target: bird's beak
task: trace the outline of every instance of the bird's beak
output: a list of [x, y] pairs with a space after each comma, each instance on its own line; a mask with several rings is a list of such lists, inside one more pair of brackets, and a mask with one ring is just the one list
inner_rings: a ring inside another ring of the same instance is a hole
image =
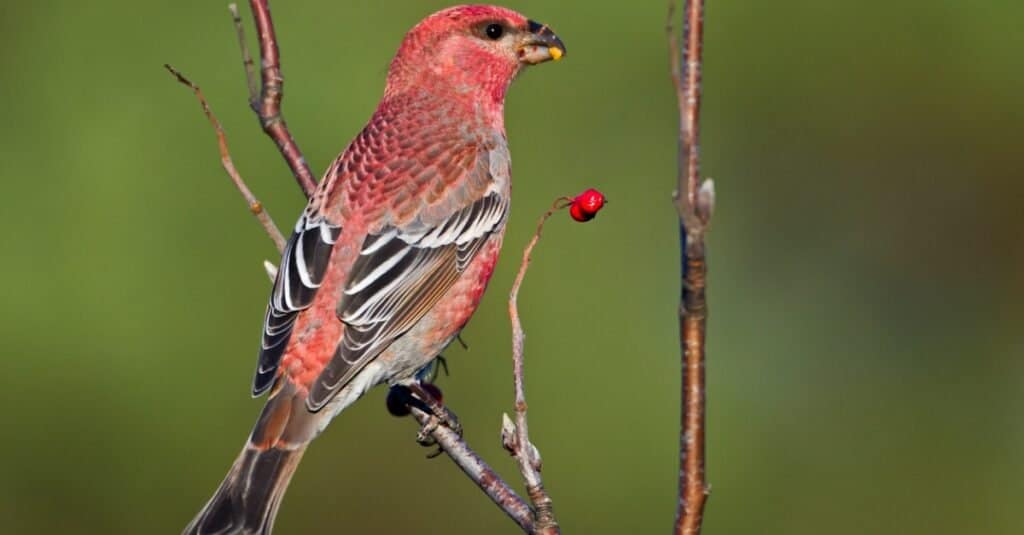
[[521, 62], [532, 65], [552, 60], [556, 61], [562, 58], [566, 52], [565, 46], [555, 33], [546, 25], [528, 20], [528, 30], [518, 48], [518, 55]]

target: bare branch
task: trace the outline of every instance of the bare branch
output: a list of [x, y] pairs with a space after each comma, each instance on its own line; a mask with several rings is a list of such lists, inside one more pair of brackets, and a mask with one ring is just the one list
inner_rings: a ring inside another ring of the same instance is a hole
[[[264, 132], [274, 141], [290, 168], [306, 198], [311, 197], [316, 188], [316, 182], [308, 165], [287, 127], [281, 111], [284, 81], [280, 66], [279, 50], [267, 0], [250, 0], [260, 45], [261, 65], [261, 87], [259, 97], [250, 102], [253, 110], [257, 115]], [[243, 57], [247, 52], [243, 46]], [[254, 83], [250, 82], [250, 93]]]
[[199, 87], [186, 78], [183, 74], [165, 63], [165, 67], [178, 81], [191, 89], [198, 99], [206, 116], [216, 132], [222, 165], [245, 200], [250, 210], [259, 221], [276, 246], [279, 252], [283, 252], [285, 245], [285, 239], [260, 201], [255, 197], [242, 178], [235, 167], [229, 152], [224, 131], [219, 121], [213, 113]]
[[683, 254], [679, 323], [682, 358], [679, 494], [674, 530], [676, 535], [701, 533], [704, 505], [710, 490], [706, 482], [705, 467], [705, 365], [707, 308], [705, 295], [707, 271], [704, 238], [714, 207], [714, 187], [710, 180], [700, 184], [699, 165], [699, 118], [704, 0], [684, 0], [683, 42], [681, 47], [674, 28], [675, 0], [670, 0], [667, 28], [671, 74], [677, 96], [680, 118], [676, 199], [680, 229], [680, 246]]
[[246, 74], [247, 85], [249, 93], [249, 103], [251, 108], [256, 110], [258, 106], [259, 90], [255, 75], [255, 66], [246, 41], [243, 23], [236, 3], [230, 3], [228, 9], [231, 14], [243, 59], [243, 64]]
[[[679, 172], [677, 178], [678, 193], [681, 200], [678, 204], [681, 217], [685, 219], [695, 215], [693, 208], [699, 186], [699, 118], [701, 87], [701, 70], [703, 23], [703, 0], [684, 0], [684, 19], [683, 34], [684, 42], [680, 48], [675, 32], [672, 18], [668, 24], [672, 76], [676, 89], [680, 118], [679, 141]], [[698, 219], [686, 222], [702, 231], [707, 222]], [[675, 0], [670, 3], [669, 16], [674, 16]]]
[[[519, 525], [525, 533], [534, 533], [535, 528], [533, 512], [528, 504], [485, 462], [474, 452], [458, 433], [443, 425], [439, 425], [430, 430], [431, 436], [454, 463], [500, 508]], [[422, 426], [427, 426], [432, 416], [416, 407], [412, 407], [413, 415]]]
[[536, 528], [533, 533], [549, 535], [559, 534], [560, 530], [553, 511], [553, 503], [544, 488], [540, 472], [541, 460], [539, 452], [529, 439], [524, 380], [524, 350], [525, 334], [522, 327], [517, 306], [518, 294], [530, 262], [532, 251], [540, 239], [544, 223], [555, 212], [570, 205], [573, 199], [561, 198], [539, 220], [536, 232], [524, 251], [520, 268], [511, 289], [508, 306], [512, 327], [514, 389], [515, 395], [515, 423], [511, 424], [506, 416], [506, 422], [503, 426], [503, 439], [505, 446], [516, 458], [527, 489], [527, 493], [533, 505], [536, 521]]

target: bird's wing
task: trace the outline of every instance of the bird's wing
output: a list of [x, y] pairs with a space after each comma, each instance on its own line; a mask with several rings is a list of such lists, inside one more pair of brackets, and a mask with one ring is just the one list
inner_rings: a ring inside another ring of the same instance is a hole
[[[456, 186], [448, 199], [466, 199], [440, 215], [427, 209], [405, 224], [384, 226], [379, 231], [368, 234], [350, 271], [343, 294], [337, 307], [337, 316], [347, 326], [333, 357], [310, 387], [307, 406], [311, 411], [319, 410], [366, 365], [428, 312], [454, 284], [492, 233], [500, 228], [507, 216], [509, 204], [506, 193], [491, 187], [475, 197], [462, 186]], [[487, 174], [490, 170], [486, 152], [480, 152], [470, 174]], [[474, 175], [466, 183], [480, 183]]]
[[279, 363], [288, 341], [298, 313], [310, 306], [323, 280], [331, 255], [332, 249], [340, 234], [342, 227], [332, 224], [315, 210], [307, 210], [299, 220], [284, 250], [265, 316], [261, 345], [252, 391], [254, 396], [260, 395], [273, 385]]

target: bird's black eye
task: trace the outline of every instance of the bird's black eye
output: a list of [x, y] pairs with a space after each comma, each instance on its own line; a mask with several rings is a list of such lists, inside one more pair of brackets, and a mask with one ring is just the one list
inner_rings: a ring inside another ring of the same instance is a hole
[[485, 33], [488, 38], [493, 40], [497, 40], [501, 38], [504, 32], [504, 28], [499, 24], [493, 23], [486, 26]]

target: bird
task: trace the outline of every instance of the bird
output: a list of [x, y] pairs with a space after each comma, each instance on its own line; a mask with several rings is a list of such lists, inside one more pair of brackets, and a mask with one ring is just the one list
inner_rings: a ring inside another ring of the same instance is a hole
[[417, 384], [422, 372], [459, 334], [477, 308], [497, 261], [510, 208], [511, 164], [504, 122], [504, 102], [510, 83], [527, 67], [562, 58], [567, 50], [559, 37], [548, 27], [505, 7], [463, 4], [428, 15], [406, 34], [389, 66], [383, 96], [368, 122], [325, 172], [297, 222], [283, 252], [266, 310], [252, 395], [269, 395], [244, 447], [215, 493], [184, 530], [185, 535], [269, 534], [288, 485], [308, 445], [342, 412], [375, 385], [407, 386]]

